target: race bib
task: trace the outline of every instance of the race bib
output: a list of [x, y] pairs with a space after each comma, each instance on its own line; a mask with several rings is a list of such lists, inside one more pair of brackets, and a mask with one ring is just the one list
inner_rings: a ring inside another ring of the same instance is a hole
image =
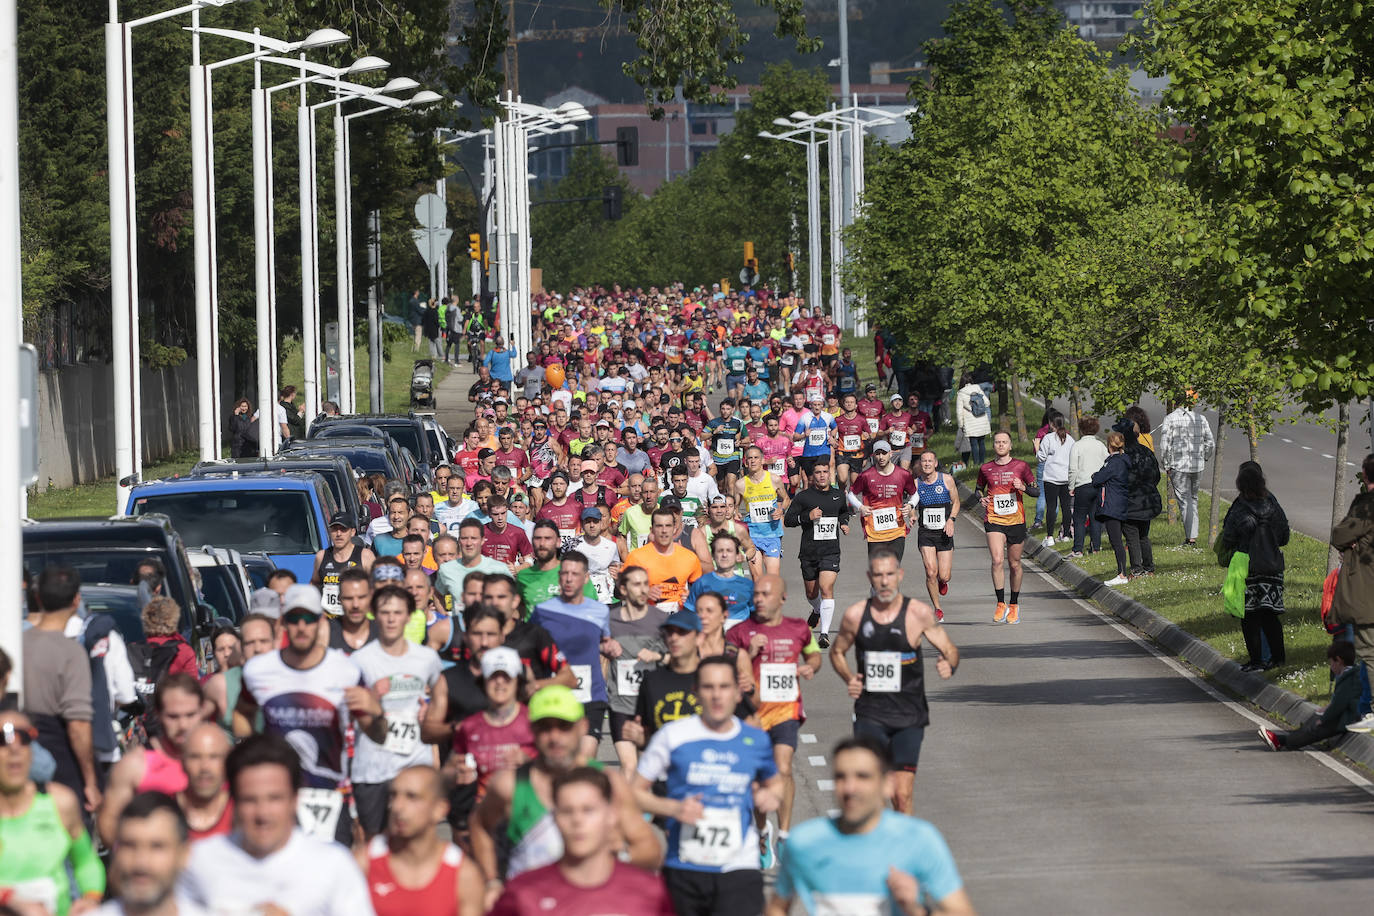
[[864, 691], [872, 693], [895, 693], [900, 691], [900, 668], [901, 660], [900, 653], [895, 651], [865, 652]]
[[735, 439], [732, 437], [723, 437], [717, 439], [716, 454], [722, 456], [728, 456], [733, 454], [735, 450]]
[[721, 867], [730, 863], [743, 846], [743, 834], [740, 814], [732, 808], [705, 808], [696, 824], [692, 825], [682, 824], [680, 830], [678, 848], [678, 858], [685, 863], [709, 867]]
[[813, 540], [821, 540], [830, 541], [837, 540], [838, 528], [838, 518], [834, 517], [823, 517], [814, 521], [813, 530]]
[[417, 711], [411, 711], [407, 713], [387, 714], [387, 731], [384, 746], [385, 750], [401, 756], [413, 755], [420, 743], [420, 727]]
[[675, 345], [666, 345], [664, 348], [665, 355], [669, 357], [677, 357], [679, 354], [679, 348]]
[[925, 435], [922, 433], [913, 433], [911, 439], [913, 448], [923, 449], [925, 446]]
[[773, 461], [770, 466], [770, 472], [781, 478], [786, 478], [786, 458], [778, 458]]
[[946, 521], [945, 516], [945, 506], [934, 506], [932, 507], [923, 507], [921, 519], [923, 527], [928, 530], [943, 530]]
[[814, 916], [892, 916], [893, 910], [890, 908], [888, 894], [838, 893], [813, 894]]
[[832, 334], [824, 334], [822, 337], [822, 343], [827, 346], [831, 346], [835, 344], [836, 340], [835, 336]]
[[807, 436], [807, 442], [809, 446], [816, 447], [824, 446], [827, 442], [828, 438], [828, 430], [825, 428], [813, 428], [808, 431]]
[[879, 430], [880, 420], [875, 417], [867, 417], [866, 421], [868, 425], [870, 433], [876, 434]]
[[58, 891], [56, 883], [51, 877], [37, 877], [18, 881], [7, 881], [8, 890], [12, 892], [15, 900], [40, 905], [49, 913], [56, 913], [58, 906]]
[[559, 533], [561, 540], [562, 549], [565, 551], [572, 550], [579, 536], [575, 531], [560, 529]]
[[756, 501], [749, 504], [749, 512], [750, 520], [751, 524], [764, 525], [770, 524], [773, 521], [772, 516], [774, 509], [774, 503], [771, 501]]
[[638, 697], [642, 680], [645, 672], [636, 658], [616, 659], [616, 674], [617, 692], [622, 697]]
[[596, 592], [597, 600], [603, 603], [610, 604], [614, 599], [614, 583], [609, 575], [603, 573], [591, 577], [591, 581]]
[[576, 699], [583, 704], [592, 702], [592, 693], [591, 689], [592, 679], [591, 665], [575, 665], [570, 666], [577, 681], [573, 691]]
[[844, 450], [851, 452], [858, 451], [861, 447], [861, 436], [854, 434], [848, 434], [843, 437], [842, 444]]
[[322, 602], [325, 613], [331, 616], [338, 616], [342, 613], [339, 586], [337, 582], [327, 582], [322, 585], [321, 594]]
[[769, 703], [783, 703], [796, 701], [799, 695], [798, 676], [795, 663], [765, 663], [760, 665], [760, 700]]
[[874, 509], [872, 516], [872, 527], [875, 532], [884, 532], [896, 530], [898, 526], [899, 509], [895, 507], [887, 507], [879, 509]]
[[1016, 513], [1018, 506], [1018, 500], [1015, 492], [1001, 494], [992, 494], [992, 503], [994, 514], [1001, 516], [1010, 516]]
[[905, 447], [907, 440], [907, 433], [905, 429], [894, 428], [889, 431], [889, 436], [890, 444], [895, 448]]
[[742, 358], [732, 358], [731, 363], [731, 371], [737, 374], [745, 372], [746, 367], [746, 361]]
[[785, 353], [781, 358], [782, 365], [789, 368], [793, 366], [795, 362], [795, 356], [790, 353]]
[[298, 791], [297, 820], [303, 831], [317, 838], [330, 842], [334, 841], [343, 803], [343, 796], [337, 789], [303, 788]]

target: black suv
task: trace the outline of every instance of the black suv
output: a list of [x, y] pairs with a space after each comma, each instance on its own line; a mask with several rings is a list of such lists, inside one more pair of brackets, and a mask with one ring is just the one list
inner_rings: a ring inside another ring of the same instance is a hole
[[383, 415], [347, 415], [320, 419], [311, 424], [308, 439], [318, 438], [324, 430], [337, 425], [373, 427], [387, 433], [397, 445], [410, 451], [426, 480], [432, 480], [432, 472], [440, 464], [445, 463], [443, 454], [435, 452], [426, 431], [422, 420], [419, 416]]

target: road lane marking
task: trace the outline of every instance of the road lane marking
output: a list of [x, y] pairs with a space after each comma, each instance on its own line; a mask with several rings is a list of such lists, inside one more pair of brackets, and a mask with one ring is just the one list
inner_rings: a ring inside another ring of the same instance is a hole
[[1322, 456], [1324, 459], [1333, 460], [1335, 456], [1327, 453], [1322, 453]]
[[828, 766], [826, 758], [824, 756], [816, 755], [808, 756], [808, 761], [811, 766], [824, 768]]
[[817, 738], [814, 734], [804, 733], [800, 733], [800, 739], [802, 743], [813, 744], [817, 742]]
[[1313, 447], [1305, 445], [1303, 445], [1300, 447], [1304, 450], [1309, 450], [1309, 451], [1313, 450]]
[[835, 783], [833, 779], [818, 779], [816, 782], [817, 789], [822, 792], [833, 792]]
[[1292, 444], [1293, 440], [1292, 440], [1288, 438], [1281, 438], [1281, 441], [1286, 444]]

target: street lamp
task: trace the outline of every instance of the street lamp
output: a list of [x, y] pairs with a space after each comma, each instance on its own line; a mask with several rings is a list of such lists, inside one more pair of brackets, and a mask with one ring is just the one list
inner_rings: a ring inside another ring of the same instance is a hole
[[816, 130], [808, 124], [798, 125], [784, 118], [775, 118], [773, 124], [787, 129], [782, 133], [763, 131], [758, 136], [806, 146], [807, 188], [808, 255], [808, 303], [814, 309], [822, 304], [822, 266], [819, 158], [819, 146], [828, 141], [826, 132]]

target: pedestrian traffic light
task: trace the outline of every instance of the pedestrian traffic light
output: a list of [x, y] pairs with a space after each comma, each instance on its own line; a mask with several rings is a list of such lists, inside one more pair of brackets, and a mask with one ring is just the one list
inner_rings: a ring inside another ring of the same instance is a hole
[[608, 221], [620, 220], [622, 213], [622, 189], [619, 185], [604, 186], [602, 199], [603, 207], [603, 217]]
[[468, 238], [469, 244], [468, 253], [470, 260], [479, 261], [482, 259], [481, 239], [480, 233], [469, 233]]
[[743, 261], [746, 266], [753, 266], [750, 262], [755, 260], [754, 243], [751, 241], [745, 241], [743, 244]]
[[634, 126], [616, 128], [616, 154], [618, 167], [635, 167], [639, 165], [638, 142], [638, 129]]

